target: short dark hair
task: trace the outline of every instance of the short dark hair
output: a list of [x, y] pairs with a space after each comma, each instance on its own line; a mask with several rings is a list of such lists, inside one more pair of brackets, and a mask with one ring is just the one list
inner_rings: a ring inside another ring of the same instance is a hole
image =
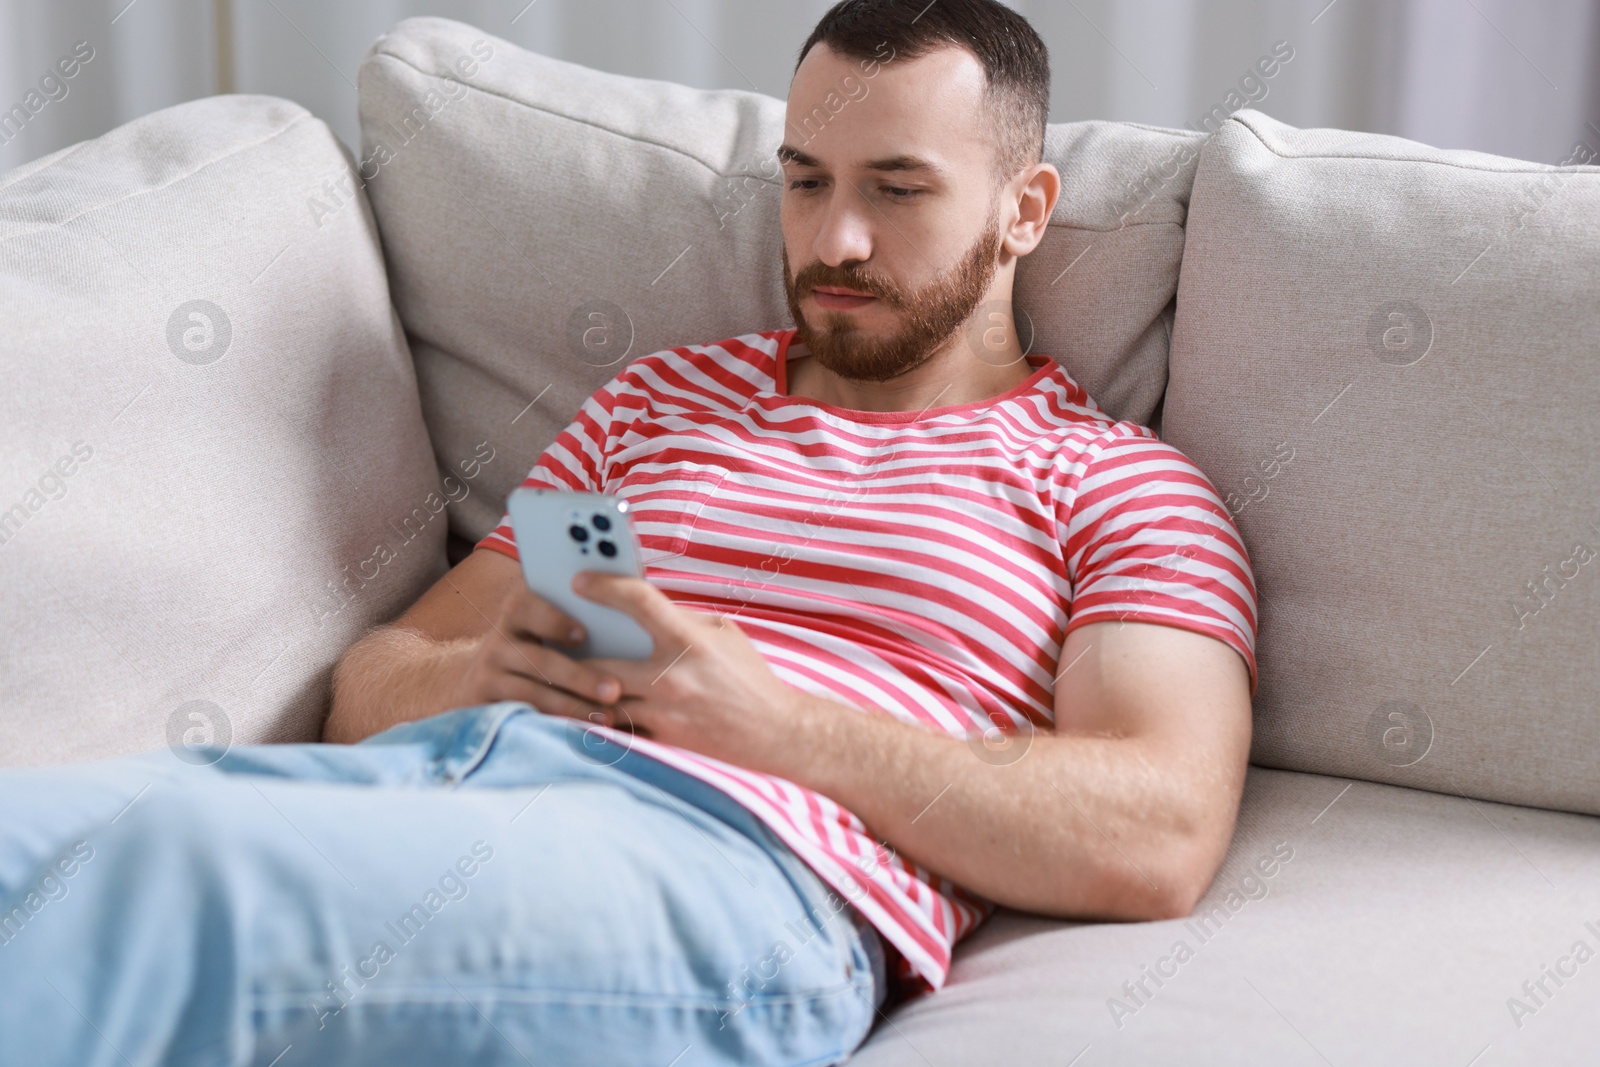
[[986, 73], [985, 103], [997, 119], [997, 163], [1000, 181], [1008, 180], [1024, 167], [1041, 161], [1049, 109], [1050, 76], [1048, 49], [1025, 18], [994, 0], [849, 0], [841, 0], [824, 14], [798, 53], [796, 70], [814, 45], [823, 42], [833, 51], [850, 58], [883, 60], [885, 43], [894, 58], [914, 59], [951, 44], [969, 49], [979, 59]]

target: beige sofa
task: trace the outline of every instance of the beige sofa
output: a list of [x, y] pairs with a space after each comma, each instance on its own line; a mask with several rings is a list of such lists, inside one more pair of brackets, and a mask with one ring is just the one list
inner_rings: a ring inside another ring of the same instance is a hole
[[[1600, 471], [1600, 167], [1545, 166], [1338, 130], [1297, 130], [1244, 110], [1211, 136], [1102, 121], [1051, 126], [1047, 152], [1066, 180], [1048, 238], [1018, 269], [1018, 320], [1033, 349], [1053, 354], [1110, 414], [1148, 423], [1198, 461], [1229, 503], [1248, 545], [1262, 596], [1254, 765], [1230, 857], [1190, 920], [1120, 925], [1066, 923], [1002, 910], [959, 947], [948, 986], [884, 1016], [854, 1061], [866, 1065], [1181, 1063], [1583, 1064], [1600, 1059]], [[0, 687], [6, 764], [81, 759], [202, 740], [291, 741], [317, 737], [332, 664], [365, 627], [393, 618], [498, 519], [505, 496], [588, 394], [639, 353], [784, 325], [773, 151], [784, 120], [781, 100], [616, 77], [541, 57], [459, 23], [415, 18], [377, 42], [360, 69], [361, 153], [351, 159], [320, 121], [286, 100], [238, 96], [187, 103], [0, 176], [0, 299], [6, 360], [0, 526], [6, 631]]]

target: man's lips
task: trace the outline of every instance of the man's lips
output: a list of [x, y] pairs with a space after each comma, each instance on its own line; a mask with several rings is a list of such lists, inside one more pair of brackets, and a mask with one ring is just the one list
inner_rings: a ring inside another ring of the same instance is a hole
[[873, 294], [842, 287], [821, 286], [813, 288], [811, 292], [812, 297], [820, 307], [826, 310], [852, 310], [866, 306], [878, 298]]

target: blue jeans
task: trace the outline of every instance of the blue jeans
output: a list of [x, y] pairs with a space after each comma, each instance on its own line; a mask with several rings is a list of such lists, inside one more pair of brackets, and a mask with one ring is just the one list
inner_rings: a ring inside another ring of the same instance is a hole
[[586, 724], [504, 701], [400, 725], [354, 746], [310, 744], [233, 747], [186, 761], [165, 750], [103, 762], [0, 772], [0, 1063], [39, 1065], [347, 1065], [830, 1064], [844, 1061], [868, 1034], [886, 987], [879, 935], [758, 819], [713, 786], [588, 730]]

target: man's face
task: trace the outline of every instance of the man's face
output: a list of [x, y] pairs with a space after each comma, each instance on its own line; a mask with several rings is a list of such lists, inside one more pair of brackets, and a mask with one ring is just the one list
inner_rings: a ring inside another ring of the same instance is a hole
[[983, 103], [985, 76], [979, 60], [967, 50], [950, 46], [912, 60], [864, 61], [839, 55], [820, 43], [803, 59], [790, 88], [782, 159], [786, 176], [781, 211], [785, 292], [801, 340], [822, 366], [847, 379], [885, 382], [920, 365], [950, 341], [989, 295], [997, 269], [1001, 243], [1000, 191], [994, 180], [994, 148]]

